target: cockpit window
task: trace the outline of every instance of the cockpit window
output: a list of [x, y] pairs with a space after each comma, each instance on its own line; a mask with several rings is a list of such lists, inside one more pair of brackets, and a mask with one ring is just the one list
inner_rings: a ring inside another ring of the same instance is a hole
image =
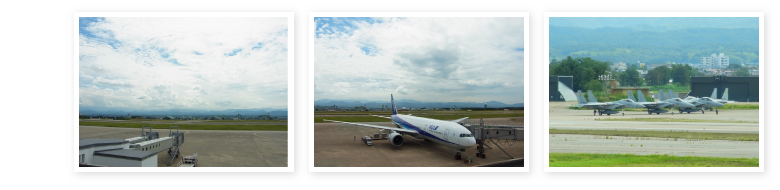
[[460, 137], [474, 137], [470, 134], [460, 134]]

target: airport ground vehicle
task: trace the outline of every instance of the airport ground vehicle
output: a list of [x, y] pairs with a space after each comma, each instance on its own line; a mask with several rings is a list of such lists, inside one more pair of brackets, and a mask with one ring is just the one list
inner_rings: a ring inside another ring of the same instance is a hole
[[198, 159], [198, 154], [196, 153], [193, 155], [189, 155], [182, 157], [182, 161], [179, 163], [178, 167], [194, 167], [197, 165]]
[[364, 142], [367, 146], [371, 146], [373, 145], [372, 140], [373, 139], [369, 136], [364, 136], [360, 138], [362, 139], [360, 140], [364, 141]]

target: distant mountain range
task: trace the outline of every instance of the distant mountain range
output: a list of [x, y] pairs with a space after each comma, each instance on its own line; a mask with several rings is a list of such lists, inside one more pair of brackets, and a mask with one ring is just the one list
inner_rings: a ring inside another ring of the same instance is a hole
[[256, 117], [259, 115], [265, 115], [270, 113], [271, 116], [287, 116], [287, 109], [274, 109], [270, 108], [250, 109], [230, 109], [218, 111], [214, 111], [191, 109], [180, 109], [158, 110], [124, 110], [118, 109], [96, 108], [80, 108], [79, 113], [84, 115], [125, 116], [129, 114], [132, 116], [149, 116], [153, 115], [157, 116], [161, 115], [180, 116], [219, 116], [223, 115], [230, 116], [240, 114], [243, 116], [249, 116]]
[[[515, 107], [524, 107], [524, 103], [508, 104], [496, 101], [484, 102], [426, 102], [410, 100], [396, 100], [396, 104], [397, 108], [405, 107], [410, 108], [449, 108], [456, 106], [459, 108], [483, 108], [486, 103], [488, 108]], [[368, 108], [382, 108], [383, 105], [390, 107], [392, 102], [388, 101], [378, 101], [356, 100], [339, 100], [323, 99], [321, 100], [314, 101], [314, 106], [328, 107], [335, 105], [339, 107], [357, 107], [365, 105]]]

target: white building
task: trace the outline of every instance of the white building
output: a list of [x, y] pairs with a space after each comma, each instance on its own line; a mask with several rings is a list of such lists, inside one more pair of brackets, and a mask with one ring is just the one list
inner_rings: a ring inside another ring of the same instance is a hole
[[627, 68], [627, 64], [622, 62], [618, 62], [620, 63], [613, 63], [613, 65], [611, 67], [612, 71], [622, 72], [626, 70]]
[[701, 60], [701, 64], [706, 68], [727, 68], [729, 64], [729, 57], [725, 56], [724, 57], [724, 53], [720, 53], [720, 54], [716, 56], [715, 52], [709, 57], [702, 57]]

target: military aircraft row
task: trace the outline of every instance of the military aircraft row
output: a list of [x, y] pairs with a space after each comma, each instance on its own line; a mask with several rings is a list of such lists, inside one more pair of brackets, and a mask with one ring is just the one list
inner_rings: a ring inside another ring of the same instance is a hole
[[588, 99], [586, 100], [582, 92], [578, 90], [577, 95], [578, 103], [577, 107], [585, 108], [594, 110], [594, 117], [598, 112], [598, 115], [608, 114], [608, 115], [621, 113], [616, 109], [622, 109], [623, 113], [621, 115], [625, 115], [625, 108], [646, 108], [649, 115], [655, 113], [657, 114], [670, 112], [673, 116], [675, 107], [681, 113], [685, 112], [688, 113], [701, 111], [703, 115], [705, 109], [713, 110], [713, 108], [723, 107], [725, 103], [729, 103], [728, 98], [728, 89], [724, 91], [723, 99], [717, 99], [716, 95], [717, 89], [713, 89], [712, 97], [703, 97], [699, 98], [686, 95], [686, 99], [679, 99], [670, 89], [667, 96], [662, 90], [659, 90], [658, 102], [648, 102], [640, 90], [637, 90], [638, 94], [638, 100], [634, 98], [632, 91], [628, 90], [628, 98], [611, 102], [598, 102], [592, 92], [588, 89]]

